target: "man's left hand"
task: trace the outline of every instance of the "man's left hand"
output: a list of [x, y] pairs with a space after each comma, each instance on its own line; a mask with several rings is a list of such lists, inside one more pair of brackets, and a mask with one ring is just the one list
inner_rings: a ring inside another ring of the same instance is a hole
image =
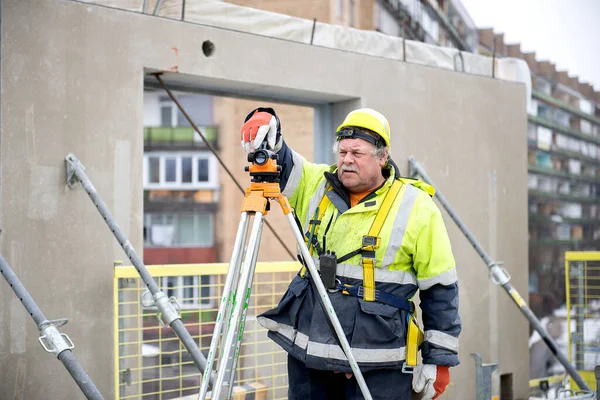
[[418, 368], [413, 377], [413, 390], [418, 393], [422, 393], [421, 400], [428, 400], [437, 399], [445, 390], [450, 381], [449, 366], [427, 365], [427, 364]]

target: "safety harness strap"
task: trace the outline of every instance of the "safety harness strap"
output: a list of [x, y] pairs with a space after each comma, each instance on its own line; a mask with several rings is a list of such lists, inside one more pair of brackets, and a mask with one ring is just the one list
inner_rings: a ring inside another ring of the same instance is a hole
[[[413, 303], [402, 297], [399, 297], [389, 293], [378, 290], [374, 290], [374, 301], [389, 305], [399, 309], [410, 313], [414, 313], [415, 308]], [[364, 287], [360, 285], [350, 285], [337, 283], [336, 289], [340, 290], [343, 294], [361, 298], [364, 296]]]
[[381, 240], [379, 234], [395, 200], [400, 191], [402, 184], [399, 180], [395, 180], [388, 191], [367, 235], [363, 236], [362, 245], [362, 253], [361, 264], [363, 268], [363, 280], [364, 292], [363, 299], [366, 301], [375, 301], [375, 275], [374, 271], [375, 265], [375, 251], [380, 245]]
[[[323, 216], [326, 210], [330, 203], [330, 201], [326, 194], [324, 194], [316, 210], [312, 220], [309, 221], [309, 225], [308, 230], [309, 234], [305, 236], [305, 242], [309, 249], [310, 254], [313, 255], [313, 249], [316, 249], [319, 253], [317, 235], [320, 224]], [[304, 265], [300, 272], [301, 277], [305, 277], [307, 269]]]
[[418, 360], [418, 352], [419, 348], [423, 342], [424, 338], [424, 334], [417, 324], [415, 315], [411, 313], [412, 314], [407, 315], [407, 326], [406, 349], [406, 356], [405, 365], [408, 367], [413, 367], [417, 366]]

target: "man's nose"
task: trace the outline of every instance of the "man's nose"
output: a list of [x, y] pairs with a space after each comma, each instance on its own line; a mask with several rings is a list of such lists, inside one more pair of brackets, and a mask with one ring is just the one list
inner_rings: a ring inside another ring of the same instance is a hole
[[351, 164], [354, 162], [354, 158], [351, 153], [346, 153], [342, 158], [342, 162], [346, 164]]

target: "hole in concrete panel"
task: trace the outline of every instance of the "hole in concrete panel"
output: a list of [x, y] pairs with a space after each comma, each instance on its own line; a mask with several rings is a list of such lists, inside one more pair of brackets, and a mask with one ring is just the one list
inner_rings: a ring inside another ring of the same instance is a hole
[[214, 44], [209, 40], [205, 40], [202, 45], [202, 49], [203, 53], [206, 57], [210, 57], [214, 52], [215, 48]]
[[500, 379], [500, 400], [514, 400], [513, 389], [513, 376], [511, 372], [506, 374], [501, 374]]

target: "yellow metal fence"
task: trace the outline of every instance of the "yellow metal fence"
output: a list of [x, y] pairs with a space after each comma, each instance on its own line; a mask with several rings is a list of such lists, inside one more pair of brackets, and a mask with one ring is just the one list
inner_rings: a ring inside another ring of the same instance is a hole
[[[140, 299], [146, 288], [133, 266], [116, 266], [114, 275], [115, 399], [144, 399], [148, 400], [177, 399], [196, 399], [200, 383], [200, 374], [179, 339], [169, 327], [162, 327], [152, 307], [144, 307]], [[255, 316], [276, 306], [291, 280], [301, 266], [295, 262], [258, 263], [242, 341], [236, 379], [236, 399], [244, 399], [244, 393], [253, 394], [256, 399], [287, 399], [287, 365], [285, 352], [266, 337], [266, 330], [256, 322]], [[205, 356], [208, 350], [228, 268], [228, 264], [192, 264], [180, 265], [147, 266], [150, 273], [165, 294], [176, 297], [181, 307], [180, 315], [184, 324]]]
[[600, 364], [600, 252], [594, 251], [565, 252], [565, 270], [568, 350], [569, 360], [576, 368], [591, 388], [595, 390], [596, 382], [594, 375], [594, 367]]

